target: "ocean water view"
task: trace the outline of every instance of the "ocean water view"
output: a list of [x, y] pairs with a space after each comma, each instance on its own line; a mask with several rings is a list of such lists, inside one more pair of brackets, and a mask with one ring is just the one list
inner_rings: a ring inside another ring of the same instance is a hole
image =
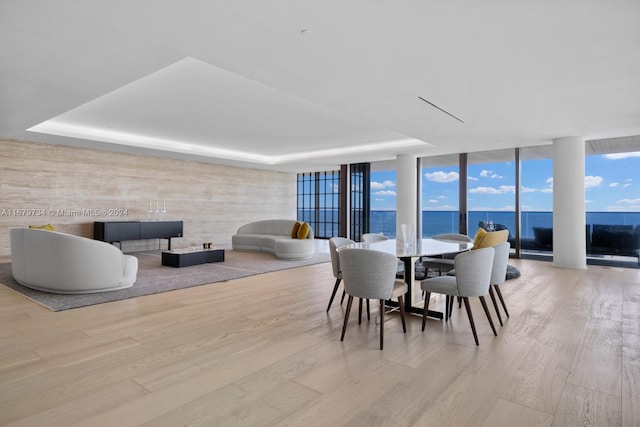
[[[426, 238], [443, 233], [458, 233], [458, 211], [422, 211], [422, 237]], [[480, 221], [491, 222], [495, 224], [501, 224], [513, 231], [515, 227], [515, 215], [513, 211], [469, 211], [468, 216], [469, 235], [474, 235]], [[623, 225], [640, 225], [640, 212], [586, 212], [586, 224]], [[521, 238], [526, 239], [534, 238], [534, 227], [552, 228], [553, 222], [553, 213], [549, 211], [527, 211], [522, 213], [521, 230]], [[370, 232], [375, 233], [381, 233], [390, 238], [396, 238], [396, 210], [371, 210], [370, 223]], [[338, 216], [336, 210], [320, 210], [320, 230], [314, 230], [319, 237], [330, 237], [338, 235]], [[299, 210], [297, 218], [314, 223], [314, 210]]]
[[[458, 219], [459, 213], [455, 211], [422, 211], [422, 237], [428, 238], [440, 233], [458, 233]], [[468, 211], [468, 235], [474, 235], [478, 227], [480, 221], [491, 222], [504, 225], [513, 233], [515, 226], [515, 213], [507, 211]], [[640, 212], [586, 212], [586, 224], [623, 225], [640, 225]], [[551, 228], [553, 224], [553, 213], [548, 211], [529, 211], [522, 212], [521, 225], [521, 235], [522, 239], [534, 238], [534, 227]], [[396, 229], [396, 211], [371, 210], [371, 232], [384, 234], [389, 237], [395, 237]]]

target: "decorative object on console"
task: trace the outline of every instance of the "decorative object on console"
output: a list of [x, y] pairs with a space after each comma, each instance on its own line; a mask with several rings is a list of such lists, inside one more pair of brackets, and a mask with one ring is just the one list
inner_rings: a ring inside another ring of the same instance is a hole
[[158, 220], [163, 219], [167, 212], [166, 205], [166, 200], [163, 200], [162, 209], [160, 209], [159, 199], [155, 199], [155, 211], [153, 208], [153, 201], [149, 199], [149, 207], [147, 211], [147, 220]]

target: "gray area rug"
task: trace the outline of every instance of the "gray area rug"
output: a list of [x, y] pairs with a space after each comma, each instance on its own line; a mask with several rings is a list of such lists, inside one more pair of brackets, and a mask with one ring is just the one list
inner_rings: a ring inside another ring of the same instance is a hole
[[199, 265], [180, 268], [161, 266], [161, 251], [154, 251], [127, 253], [138, 257], [139, 267], [136, 283], [130, 288], [121, 290], [90, 294], [70, 295], [48, 293], [31, 289], [21, 285], [14, 280], [11, 273], [11, 263], [0, 264], [0, 283], [36, 302], [54, 311], [59, 311], [175, 290], [179, 289], [225, 281], [270, 272], [326, 262], [330, 262], [330, 257], [328, 253], [317, 253], [309, 259], [293, 261], [276, 259], [273, 255], [257, 253], [226, 250], [224, 262]]

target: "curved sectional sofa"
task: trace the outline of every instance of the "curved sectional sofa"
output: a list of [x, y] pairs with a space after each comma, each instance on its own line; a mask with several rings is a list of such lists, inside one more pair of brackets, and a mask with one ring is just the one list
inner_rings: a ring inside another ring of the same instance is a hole
[[16, 281], [24, 286], [46, 292], [66, 294], [77, 294], [103, 292], [131, 287], [136, 282], [138, 267], [138, 258], [123, 254], [120, 249], [107, 243], [69, 234], [39, 229], [18, 228], [10, 230], [11, 246], [12, 274]]
[[254, 222], [242, 226], [238, 229], [236, 234], [232, 236], [232, 249], [239, 251], [249, 251], [270, 253], [275, 255], [278, 259], [302, 259], [311, 257], [314, 253], [315, 247], [313, 230], [309, 227], [309, 232], [306, 238], [301, 239], [292, 237], [292, 233], [296, 220], [271, 219]]

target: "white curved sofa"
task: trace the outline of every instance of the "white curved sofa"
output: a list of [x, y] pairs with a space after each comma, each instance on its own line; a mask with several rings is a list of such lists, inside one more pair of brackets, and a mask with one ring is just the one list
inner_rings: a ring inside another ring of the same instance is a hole
[[313, 230], [311, 228], [306, 239], [291, 238], [292, 229], [297, 220], [291, 220], [273, 219], [254, 222], [242, 226], [238, 229], [236, 234], [232, 236], [232, 249], [240, 251], [245, 251], [264, 252], [273, 254], [280, 259], [302, 259], [311, 257], [314, 253], [315, 247]]
[[136, 281], [138, 266], [137, 257], [123, 254], [120, 249], [107, 243], [86, 238], [63, 233], [38, 229], [20, 228], [10, 230], [11, 245], [12, 273], [16, 281], [27, 287], [52, 293], [71, 294], [93, 293], [127, 288], [132, 286]]

